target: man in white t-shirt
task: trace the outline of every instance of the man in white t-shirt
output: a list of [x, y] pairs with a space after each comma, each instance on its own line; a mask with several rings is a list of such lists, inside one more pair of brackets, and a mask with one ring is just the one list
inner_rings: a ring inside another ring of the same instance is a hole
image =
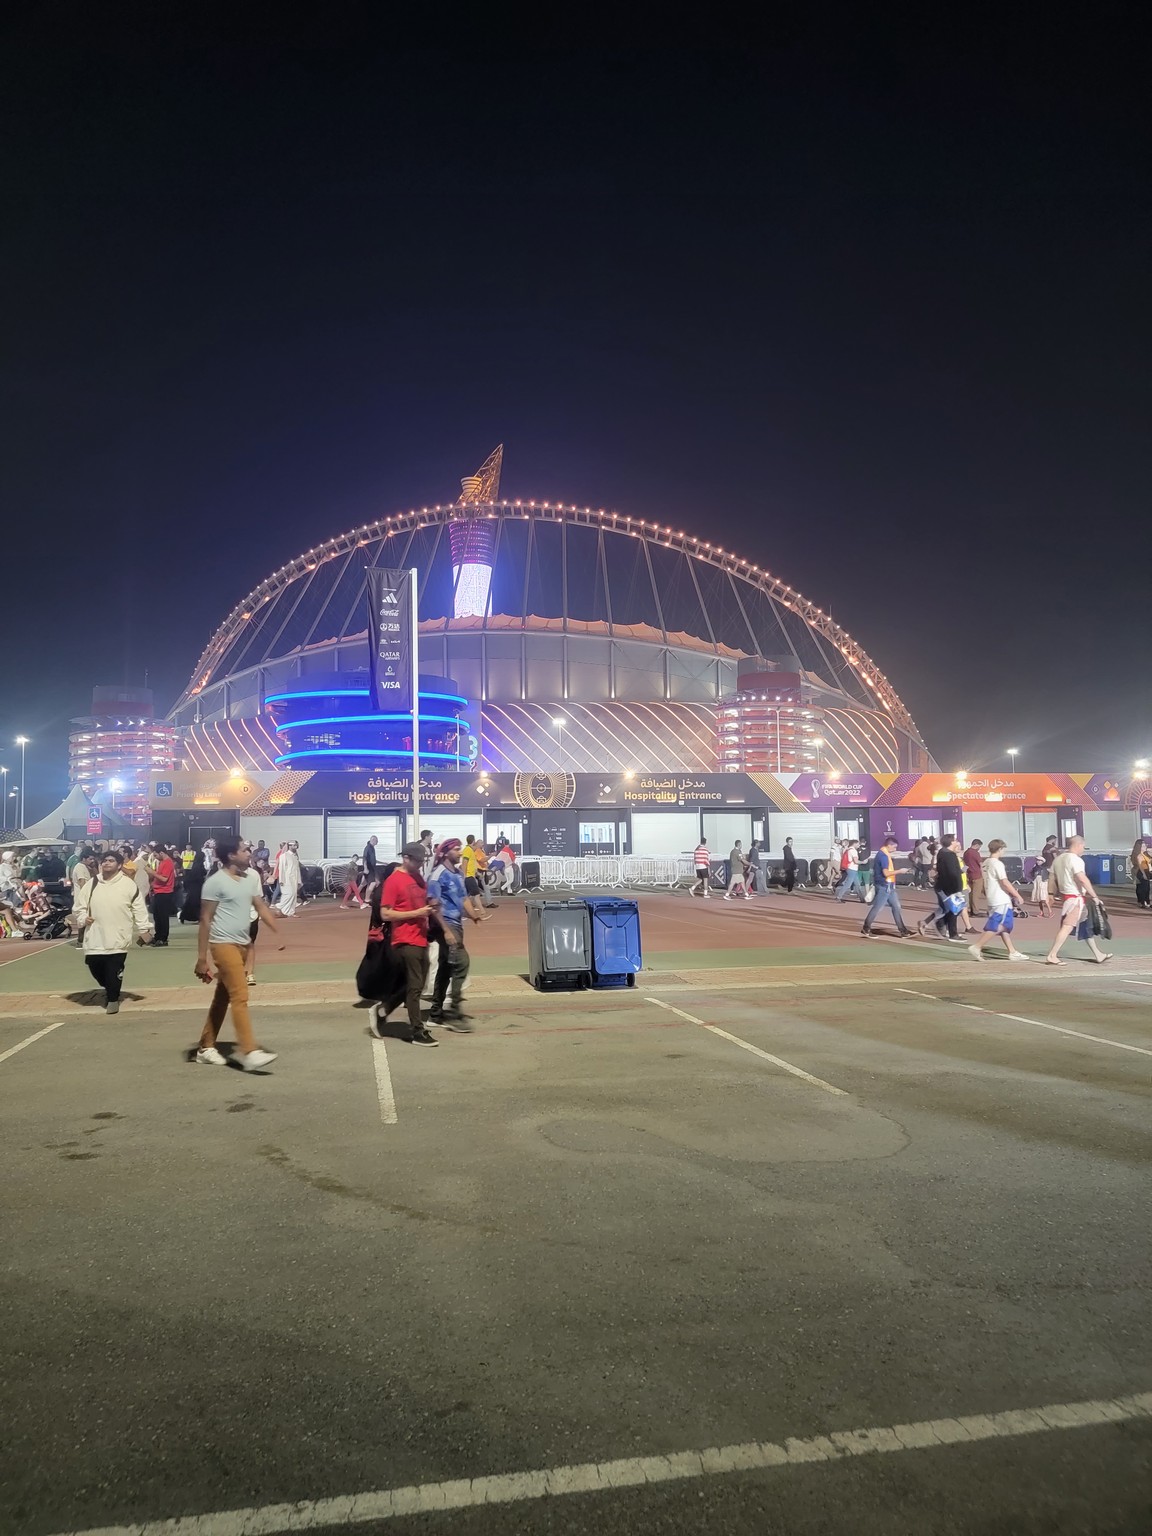
[[1027, 961], [1028, 956], [1014, 947], [1011, 937], [1014, 925], [1014, 906], [1023, 904], [1019, 893], [1008, 879], [1006, 869], [1000, 856], [1006, 844], [1002, 839], [993, 839], [989, 844], [983, 868], [983, 877], [988, 910], [984, 931], [976, 942], [968, 945], [969, 954], [975, 961], [982, 961], [984, 945], [999, 935], [1007, 949], [1011, 961]]
[[1088, 899], [1097, 900], [1096, 893], [1086, 874], [1083, 853], [1085, 844], [1082, 836], [1074, 836], [1068, 841], [1065, 851], [1057, 856], [1052, 866], [1052, 875], [1061, 909], [1061, 925], [1046, 959], [1046, 964], [1061, 965], [1066, 963], [1058, 958], [1060, 950], [1075, 929], [1079, 939], [1088, 944], [1097, 963], [1104, 963], [1113, 957], [1100, 949], [1087, 919], [1086, 904]]
[[197, 1064], [226, 1065], [228, 1061], [217, 1048], [218, 1034], [231, 1006], [241, 1065], [247, 1072], [262, 1069], [276, 1059], [276, 1055], [261, 1048], [254, 1037], [248, 1009], [248, 985], [246, 965], [251, 939], [250, 928], [252, 910], [274, 934], [277, 930], [274, 914], [264, 899], [261, 877], [250, 867], [251, 851], [234, 838], [221, 838], [216, 849], [222, 867], [204, 882], [201, 903], [198, 955], [194, 974], [206, 984], [216, 981], [216, 987], [195, 1057]]

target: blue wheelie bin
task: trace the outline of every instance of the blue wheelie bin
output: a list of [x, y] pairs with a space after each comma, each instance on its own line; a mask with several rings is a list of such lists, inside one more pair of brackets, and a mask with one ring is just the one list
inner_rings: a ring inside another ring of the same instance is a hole
[[584, 899], [589, 911], [591, 931], [591, 971], [593, 988], [635, 987], [635, 978], [642, 968], [642, 953], [638, 903], [633, 900], [610, 897], [589, 897]]
[[1112, 884], [1112, 856], [1090, 853], [1084, 853], [1085, 873], [1094, 886]]

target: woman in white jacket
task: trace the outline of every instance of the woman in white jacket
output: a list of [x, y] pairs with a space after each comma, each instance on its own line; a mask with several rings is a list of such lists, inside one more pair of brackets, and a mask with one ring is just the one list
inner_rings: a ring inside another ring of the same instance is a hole
[[75, 915], [82, 938], [86, 964], [98, 986], [105, 991], [107, 1015], [119, 1013], [121, 990], [128, 949], [134, 938], [138, 944], [150, 943], [152, 935], [151, 919], [134, 880], [123, 873], [123, 855], [110, 850], [101, 857], [100, 878], [85, 884], [76, 897]]

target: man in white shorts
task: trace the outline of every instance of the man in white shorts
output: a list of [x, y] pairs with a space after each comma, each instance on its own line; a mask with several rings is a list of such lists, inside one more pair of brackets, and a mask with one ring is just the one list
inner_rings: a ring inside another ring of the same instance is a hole
[[975, 961], [983, 961], [983, 946], [999, 935], [1006, 947], [1010, 961], [1028, 961], [1028, 956], [1014, 947], [1011, 937], [1014, 925], [1014, 905], [1024, 905], [1018, 892], [1008, 879], [1005, 867], [1000, 855], [1006, 844], [1002, 839], [993, 839], [988, 846], [988, 853], [983, 866], [983, 877], [988, 913], [984, 931], [976, 942], [968, 945], [969, 954]]
[[1052, 874], [1061, 910], [1061, 926], [1046, 959], [1046, 963], [1052, 965], [1066, 964], [1058, 958], [1061, 948], [1075, 930], [1080, 941], [1087, 942], [1097, 963], [1104, 963], [1113, 957], [1100, 949], [1087, 918], [1086, 900], [1097, 899], [1093, 886], [1086, 876], [1083, 854], [1085, 844], [1082, 836], [1073, 836], [1068, 842], [1065, 851], [1057, 856], [1052, 867]]

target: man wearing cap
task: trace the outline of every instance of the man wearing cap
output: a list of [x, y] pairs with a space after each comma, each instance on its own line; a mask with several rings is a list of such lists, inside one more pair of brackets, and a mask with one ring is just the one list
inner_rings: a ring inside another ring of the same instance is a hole
[[911, 931], [905, 924], [897, 892], [895, 856], [899, 841], [893, 834], [885, 838], [873, 862], [873, 873], [875, 896], [861, 931], [864, 936], [871, 936], [875, 919], [885, 906], [890, 906], [899, 935], [911, 938]]
[[404, 969], [404, 988], [374, 1010], [370, 1027], [374, 1036], [385, 1038], [381, 1026], [388, 1016], [403, 1000], [406, 1005], [410, 1032], [407, 1038], [412, 1043], [435, 1046], [440, 1043], [425, 1029], [421, 1016], [420, 1003], [428, 972], [428, 919], [436, 908], [429, 903], [422, 871], [426, 851], [423, 842], [411, 842], [402, 849], [402, 864], [389, 875], [380, 893], [380, 917], [392, 924], [392, 950]]
[[[477, 911], [472, 897], [467, 893], [464, 878], [460, 871], [463, 849], [459, 839], [448, 839], [440, 845], [436, 858], [436, 866], [428, 883], [428, 895], [439, 902], [438, 914], [444, 934], [440, 947], [429, 1022], [457, 1032], [471, 1032], [471, 1027], [462, 1011], [462, 989], [469, 972], [470, 960], [464, 942], [463, 924], [465, 917], [478, 924], [482, 919]], [[450, 984], [451, 991], [450, 1007], [445, 1011], [444, 1005]]]

